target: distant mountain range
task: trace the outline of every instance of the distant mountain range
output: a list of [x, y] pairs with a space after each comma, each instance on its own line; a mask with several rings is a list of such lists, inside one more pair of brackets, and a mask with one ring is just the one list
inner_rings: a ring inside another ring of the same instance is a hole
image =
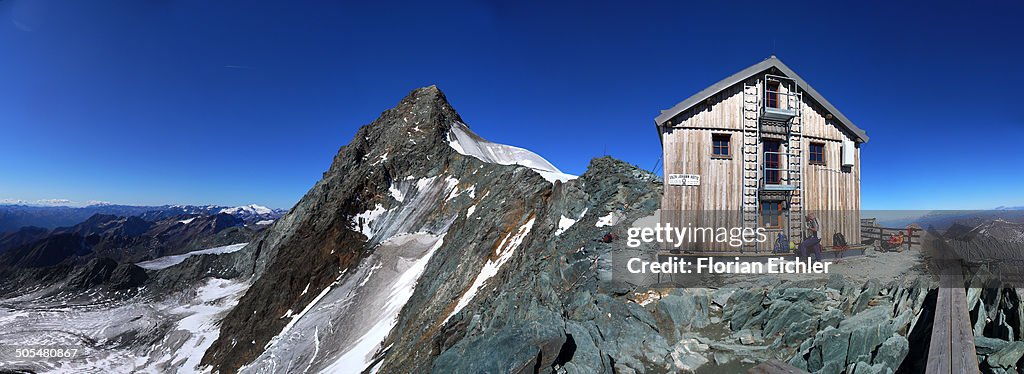
[[267, 224], [282, 216], [287, 211], [279, 209], [273, 209], [254, 204], [236, 207], [209, 205], [202, 206], [190, 205], [140, 206], [103, 204], [93, 205], [82, 207], [29, 205], [21, 204], [0, 204], [0, 233], [10, 233], [25, 227], [37, 227], [47, 229], [71, 226], [78, 224], [97, 214], [125, 217], [134, 216], [150, 222], [183, 215], [211, 215], [223, 212], [236, 217], [248, 224], [262, 223]]
[[225, 213], [195, 215], [189, 214], [154, 220], [149, 220], [136, 216], [121, 216], [97, 214], [74, 226], [57, 228], [50, 231], [36, 227], [26, 227], [20, 230], [0, 236], [0, 266], [12, 266], [23, 268], [51, 266], [73, 257], [102, 257], [122, 261], [135, 262], [163, 256], [179, 254], [194, 250], [248, 241], [254, 232], [265, 226], [248, 224], [241, 218]]
[[1024, 209], [1010, 208], [999, 208], [992, 210], [980, 210], [972, 211], [966, 210], [944, 211], [932, 211], [912, 221], [926, 228], [931, 227], [943, 231], [949, 229], [955, 225], [963, 225], [974, 227], [984, 223], [999, 220], [1014, 223], [1020, 223], [1024, 222]]
[[958, 223], [975, 226], [982, 222], [1000, 219], [1012, 222], [1024, 222], [1024, 206], [1001, 206], [992, 209], [982, 210], [869, 210], [861, 213], [866, 217], [876, 218], [879, 225], [887, 227], [902, 227], [914, 223], [927, 227], [931, 226], [939, 230], [945, 230]]
[[968, 241], [977, 240], [982, 237], [986, 237], [1008, 243], [1024, 243], [1024, 223], [1006, 221], [1002, 219], [986, 220], [979, 220], [972, 222], [957, 222], [944, 232], [946, 238], [964, 241]]

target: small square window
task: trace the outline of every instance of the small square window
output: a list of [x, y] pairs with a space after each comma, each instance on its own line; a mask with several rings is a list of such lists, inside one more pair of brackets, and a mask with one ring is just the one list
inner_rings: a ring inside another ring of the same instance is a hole
[[776, 201], [777, 202], [762, 202], [761, 207], [762, 226], [766, 228], [782, 228], [782, 221], [783, 223], [782, 214], [781, 203]]
[[810, 143], [809, 148], [809, 164], [825, 165], [825, 151], [824, 153], [825, 143]]
[[731, 158], [731, 152], [730, 145], [731, 135], [727, 134], [712, 134], [712, 158]]

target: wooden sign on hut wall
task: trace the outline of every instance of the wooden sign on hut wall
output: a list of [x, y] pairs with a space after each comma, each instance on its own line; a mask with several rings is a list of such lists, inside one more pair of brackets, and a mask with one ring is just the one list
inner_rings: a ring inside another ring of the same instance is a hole
[[700, 175], [692, 174], [669, 174], [667, 179], [668, 185], [687, 186], [700, 186]]

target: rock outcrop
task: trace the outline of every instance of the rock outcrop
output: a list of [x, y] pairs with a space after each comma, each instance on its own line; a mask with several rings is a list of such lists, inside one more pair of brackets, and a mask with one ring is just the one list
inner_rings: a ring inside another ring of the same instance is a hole
[[[1019, 372], [1024, 367], [1024, 310], [1021, 306], [1021, 289], [1013, 287], [987, 271], [986, 267], [982, 267], [974, 276], [967, 290], [967, 301], [975, 338], [976, 350], [982, 373], [1002, 373]], [[1003, 274], [1014, 278], [1014, 274]]]

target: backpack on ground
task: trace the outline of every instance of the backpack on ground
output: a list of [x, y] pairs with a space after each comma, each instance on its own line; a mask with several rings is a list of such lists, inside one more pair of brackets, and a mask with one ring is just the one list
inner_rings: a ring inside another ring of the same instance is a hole
[[782, 233], [779, 233], [774, 247], [773, 248], [773, 253], [785, 253], [790, 252], [790, 244], [788, 239], [786, 235]]
[[847, 241], [842, 233], [836, 232], [833, 236], [833, 245], [837, 247], [847, 247], [848, 245]]

